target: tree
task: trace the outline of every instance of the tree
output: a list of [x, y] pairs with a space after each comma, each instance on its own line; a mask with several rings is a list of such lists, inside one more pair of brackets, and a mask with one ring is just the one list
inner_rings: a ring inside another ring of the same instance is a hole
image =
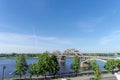
[[30, 80], [33, 75], [37, 75], [37, 78], [39, 76], [38, 71], [38, 64], [37, 63], [33, 63], [29, 65], [29, 68]]
[[92, 60], [90, 63], [91, 66], [94, 72], [94, 76], [95, 76], [94, 80], [101, 80], [101, 72], [99, 68], [99, 66], [96, 61], [97, 60]]
[[19, 75], [21, 80], [22, 75], [25, 75], [27, 71], [28, 67], [25, 56], [22, 54], [21, 54], [17, 56], [15, 67], [16, 67], [16, 71], [12, 74], [17, 75]]
[[79, 59], [78, 55], [75, 55], [71, 65], [71, 70], [72, 68], [75, 72], [77, 77], [77, 75], [78, 71], [79, 73], [80, 67], [80, 57]]
[[120, 59], [117, 59], [116, 62], [116, 67], [120, 72]]
[[50, 63], [50, 72], [52, 72], [54, 76], [55, 78], [55, 76], [58, 72], [60, 68], [59, 65], [57, 58], [55, 55], [52, 55], [50, 61], [51, 65]]
[[39, 73], [38, 71], [39, 75], [44, 75], [46, 80], [46, 73], [50, 71], [50, 64], [51, 66], [50, 59], [50, 54], [49, 56], [48, 52], [46, 52], [44, 53], [39, 55], [38, 59], [38, 63]]
[[104, 66], [104, 68], [110, 72], [112, 70], [113, 75], [114, 74], [114, 70], [116, 67], [116, 61], [114, 59], [111, 59], [107, 60], [107, 61]]

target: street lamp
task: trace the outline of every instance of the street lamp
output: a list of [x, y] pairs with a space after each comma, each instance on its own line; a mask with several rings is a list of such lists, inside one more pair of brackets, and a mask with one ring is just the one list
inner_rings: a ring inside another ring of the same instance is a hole
[[5, 64], [4, 66], [3, 64], [3, 69], [2, 80], [4, 80], [4, 71], [6, 68]]

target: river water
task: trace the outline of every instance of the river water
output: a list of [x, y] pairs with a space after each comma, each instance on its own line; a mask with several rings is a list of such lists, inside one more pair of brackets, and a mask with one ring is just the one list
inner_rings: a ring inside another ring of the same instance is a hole
[[[4, 77], [7, 78], [13, 78], [17, 76], [14, 76], [10, 73], [13, 73], [15, 70], [15, 62], [16, 60], [15, 59], [11, 59], [1, 58], [0, 61], [0, 80], [2, 77], [2, 73], [3, 65], [7, 66], [6, 67], [5, 72], [4, 70], [5, 74]], [[60, 72], [63, 73], [69, 72], [73, 72], [72, 68], [71, 70], [70, 67], [70, 66], [72, 62], [73, 58], [66, 58], [66, 63], [64, 67], [61, 67]], [[28, 58], [27, 61], [28, 65], [29, 64], [39, 61], [35, 58]], [[104, 62], [100, 61], [97, 60], [97, 62], [99, 65], [101, 70], [105, 69], [104, 68]]]

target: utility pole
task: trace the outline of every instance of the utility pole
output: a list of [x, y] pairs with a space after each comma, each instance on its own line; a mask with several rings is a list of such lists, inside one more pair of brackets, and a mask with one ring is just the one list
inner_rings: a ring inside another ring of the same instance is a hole
[[7, 66], [3, 65], [3, 69], [2, 80], [4, 80], [4, 71], [6, 67]]

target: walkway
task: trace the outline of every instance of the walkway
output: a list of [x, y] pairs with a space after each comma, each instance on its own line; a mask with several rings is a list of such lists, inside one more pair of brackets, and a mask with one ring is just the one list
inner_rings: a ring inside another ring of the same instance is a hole
[[[117, 80], [115, 76], [111, 74], [105, 74], [102, 78], [101, 80]], [[90, 80], [90, 78], [94, 77], [92, 76], [80, 76], [82, 77], [78, 76], [80, 77], [70, 78], [68, 79], [73, 80]]]

